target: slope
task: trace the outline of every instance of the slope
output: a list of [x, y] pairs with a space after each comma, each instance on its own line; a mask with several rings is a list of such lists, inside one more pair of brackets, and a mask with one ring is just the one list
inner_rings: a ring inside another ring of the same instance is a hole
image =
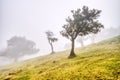
[[0, 73], [0, 80], [109, 80], [120, 80], [120, 36], [117, 36], [117, 37], [102, 41], [98, 43], [81, 48], [77, 48], [75, 51], [77, 55], [77, 57], [71, 59], [67, 59], [67, 57], [69, 54], [69, 50], [67, 51], [59, 52], [55, 54], [51, 55], [44, 56], [42, 57], [38, 57], [30, 60], [26, 60], [26, 61], [13, 64], [8, 66], [2, 67], [1, 66]]

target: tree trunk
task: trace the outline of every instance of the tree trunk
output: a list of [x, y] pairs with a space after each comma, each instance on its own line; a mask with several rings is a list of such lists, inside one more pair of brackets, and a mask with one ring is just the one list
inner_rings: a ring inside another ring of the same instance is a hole
[[55, 53], [54, 52], [53, 46], [51, 41], [49, 39], [48, 41], [51, 47], [51, 54]]
[[72, 46], [70, 54], [68, 58], [71, 58], [76, 57], [74, 50], [74, 39], [72, 39]]
[[91, 38], [91, 42], [92, 44], [95, 43], [95, 34], [92, 34]]
[[51, 42], [50, 44], [52, 53], [51, 51], [51, 55], [52, 54], [54, 53], [53, 46]]
[[91, 42], [93, 45], [94, 41], [94, 36], [92, 36], [91, 38]]
[[81, 46], [82, 47], [84, 47], [83, 39], [82, 36], [80, 40]]

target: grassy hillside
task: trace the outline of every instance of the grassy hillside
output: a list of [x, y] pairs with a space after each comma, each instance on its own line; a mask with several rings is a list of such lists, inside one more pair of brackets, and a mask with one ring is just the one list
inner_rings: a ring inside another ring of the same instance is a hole
[[29, 60], [23, 62], [15, 63], [15, 64], [3, 67], [0, 67], [0, 80], [120, 80], [120, 36], [117, 36], [117, 37], [106, 40], [103, 41], [96, 44], [90, 45], [86, 47], [82, 48], [77, 48], [75, 51], [77, 55], [77, 57], [71, 59], [67, 59], [68, 55], [69, 55], [69, 51], [58, 52], [58, 53], [51, 55], [40, 57], [39, 57]]

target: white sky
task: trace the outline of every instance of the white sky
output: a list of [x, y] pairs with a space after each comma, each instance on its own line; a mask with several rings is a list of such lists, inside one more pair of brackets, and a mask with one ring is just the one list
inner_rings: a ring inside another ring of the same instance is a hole
[[48, 30], [49, 30], [53, 31], [56, 35], [57, 38], [58, 36], [59, 41], [54, 44], [56, 46], [54, 46], [56, 51], [61, 50], [63, 50], [66, 43], [71, 43], [67, 39], [62, 37], [59, 33], [60, 30], [61, 32], [62, 27], [66, 22], [65, 23], [65, 18], [67, 18], [70, 14], [71, 16], [71, 10], [75, 10], [78, 8], [82, 8], [83, 5], [85, 5], [89, 7], [90, 8], [94, 8], [102, 10], [102, 12], [100, 18], [99, 18], [101, 22], [106, 28], [111, 27], [116, 27], [120, 26], [120, 22], [119, 24], [120, 18], [120, 8], [119, 6], [120, 0], [0, 0], [0, 49], [2, 49], [6, 47], [6, 40], [9, 40], [11, 37], [16, 36], [24, 36], [28, 39], [32, 40], [32, 41], [36, 42], [36, 45], [40, 50], [39, 54], [41, 55], [43, 54], [50, 53], [50, 47], [47, 41], [46, 36], [44, 32]]

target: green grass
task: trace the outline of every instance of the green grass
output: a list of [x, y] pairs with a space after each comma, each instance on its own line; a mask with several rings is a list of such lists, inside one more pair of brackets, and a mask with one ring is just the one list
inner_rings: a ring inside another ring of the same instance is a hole
[[75, 51], [77, 55], [77, 57], [70, 59], [67, 58], [69, 54], [69, 50], [67, 51], [59, 52], [55, 54], [51, 55], [43, 56], [44, 57], [39, 57], [21, 62], [9, 65], [10, 66], [0, 67], [0, 80], [120, 80], [120, 36], [117, 36], [117, 37], [106, 40], [100, 42], [83, 48], [79, 48], [75, 49]]

